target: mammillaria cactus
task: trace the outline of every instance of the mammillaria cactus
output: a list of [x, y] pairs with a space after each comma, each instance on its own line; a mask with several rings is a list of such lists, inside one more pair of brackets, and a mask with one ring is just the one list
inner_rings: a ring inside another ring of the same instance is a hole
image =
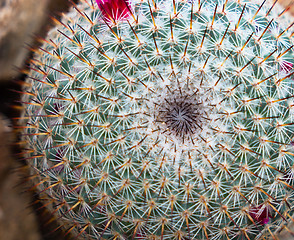
[[26, 158], [31, 170], [31, 178], [42, 199], [65, 227], [78, 238], [85, 239], [261, 239], [273, 237], [284, 228], [289, 231], [288, 224], [293, 221], [294, 132], [293, 45], [293, 34], [286, 22], [285, 12], [277, 12], [275, 3], [225, 0], [188, 1], [170, 0], [136, 0], [129, 2], [122, 0], [95, 1], [81, 0], [50, 32], [32, 59], [23, 97], [23, 114], [21, 124]]

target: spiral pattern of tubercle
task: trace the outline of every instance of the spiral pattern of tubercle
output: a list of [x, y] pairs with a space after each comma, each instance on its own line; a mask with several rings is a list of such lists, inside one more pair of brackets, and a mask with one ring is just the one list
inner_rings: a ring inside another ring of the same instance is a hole
[[[293, 38], [289, 29], [280, 25], [281, 17], [274, 13], [272, 5], [242, 1], [207, 0], [193, 3], [189, 1], [140, 1], [132, 3], [132, 15], [128, 20], [112, 22], [102, 17], [100, 10], [89, 1], [85, 0], [78, 5], [52, 30], [32, 60], [23, 98], [23, 139], [26, 143], [26, 159], [32, 170], [32, 179], [41, 196], [50, 203], [52, 210], [59, 220], [69, 226], [68, 230], [83, 239], [254, 239], [273, 236], [293, 220], [293, 140], [294, 135], [293, 100]], [[158, 112], [165, 108], [164, 99], [180, 99], [182, 95], [191, 96], [202, 103], [200, 114], [205, 119], [195, 134], [175, 136], [164, 125], [164, 121], [157, 123]]]

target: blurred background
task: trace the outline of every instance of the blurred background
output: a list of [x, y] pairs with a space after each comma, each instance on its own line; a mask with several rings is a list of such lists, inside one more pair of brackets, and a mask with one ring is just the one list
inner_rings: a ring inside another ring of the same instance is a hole
[[[58, 224], [54, 222], [47, 224], [50, 219], [50, 215], [46, 211], [33, 192], [27, 191], [28, 187], [24, 179], [26, 167], [24, 163], [17, 154], [20, 150], [15, 143], [17, 139], [17, 135], [13, 128], [13, 119], [18, 117], [19, 111], [15, 106], [19, 105], [19, 99], [21, 88], [20, 83], [25, 80], [25, 75], [21, 73], [21, 69], [26, 69], [26, 63], [32, 56], [30, 49], [38, 46], [38, 37], [45, 37], [47, 31], [54, 25], [50, 17], [60, 18], [62, 12], [66, 12], [72, 3], [68, 0], [0, 0], [0, 240], [59, 240], [70, 238], [70, 236], [64, 237], [64, 233], [58, 230]], [[294, 0], [279, 0], [280, 4], [294, 16]], [[281, 240], [290, 239], [294, 239], [290, 234], [281, 236]]]
[[24, 163], [17, 154], [20, 150], [15, 142], [17, 138], [16, 132], [13, 129], [13, 119], [18, 117], [19, 111], [15, 106], [19, 106], [19, 99], [21, 88], [20, 83], [25, 80], [25, 75], [21, 73], [21, 70], [26, 69], [27, 62], [32, 56], [30, 49], [38, 46], [38, 38], [46, 36], [46, 32], [54, 25], [50, 17], [60, 18], [62, 12], [66, 12], [72, 3], [68, 0], [0, 0], [0, 240], [57, 240], [66, 239], [62, 232], [53, 230], [59, 227], [56, 223], [45, 224], [50, 220], [50, 216], [38, 201], [37, 197], [32, 191], [27, 191], [28, 186], [25, 182], [26, 169]]

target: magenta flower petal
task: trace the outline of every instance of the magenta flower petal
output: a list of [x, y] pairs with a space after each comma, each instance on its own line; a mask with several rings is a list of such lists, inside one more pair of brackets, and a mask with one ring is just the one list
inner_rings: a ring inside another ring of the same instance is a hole
[[136, 235], [136, 239], [140, 239], [141, 240], [146, 239], [146, 236], [142, 235], [144, 234], [138, 233]]
[[260, 205], [258, 206], [252, 206], [249, 211], [250, 216], [258, 223], [262, 225], [269, 223], [269, 218], [272, 218], [272, 215], [270, 213], [270, 207], [264, 205]]
[[128, 0], [96, 0], [97, 3], [99, 8], [101, 11], [104, 18], [113, 22], [113, 21], [122, 20], [128, 19], [131, 15], [131, 8], [130, 4]]
[[291, 72], [293, 68], [293, 64], [292, 63], [287, 61], [283, 61], [280, 66], [282, 71], [286, 72], [284, 73], [289, 73]]

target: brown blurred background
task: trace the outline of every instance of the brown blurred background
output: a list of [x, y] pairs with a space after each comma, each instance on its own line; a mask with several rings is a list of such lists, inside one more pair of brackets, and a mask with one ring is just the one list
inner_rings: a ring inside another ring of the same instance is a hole
[[24, 180], [25, 169], [24, 164], [16, 154], [20, 150], [14, 143], [17, 137], [12, 128], [12, 118], [18, 117], [18, 111], [11, 106], [18, 104], [19, 98], [19, 93], [15, 92], [21, 90], [19, 83], [24, 80], [25, 76], [20, 73], [20, 69], [25, 69], [26, 63], [32, 55], [30, 48], [38, 46], [37, 38], [46, 36], [46, 32], [54, 25], [49, 16], [60, 17], [61, 12], [67, 11], [71, 3], [67, 0], [0, 0], [0, 240], [60, 240], [65, 238], [61, 232], [53, 230], [58, 226], [54, 222], [48, 225], [45, 224], [50, 216], [45, 210], [44, 212], [41, 204], [37, 202], [37, 198], [33, 192], [27, 192], [27, 187]]
[[[37, 197], [31, 192], [26, 191], [27, 188], [22, 177], [25, 167], [16, 155], [19, 150], [14, 143], [17, 137], [12, 129], [12, 119], [18, 116], [18, 111], [11, 107], [19, 101], [19, 92], [21, 89], [18, 82], [23, 81], [25, 77], [19, 70], [25, 68], [26, 62], [32, 55], [29, 50], [29, 46], [35, 47], [39, 45], [35, 37], [44, 37], [46, 33], [53, 25], [49, 16], [59, 17], [60, 13], [66, 11], [71, 3], [67, 0], [0, 0], [0, 240], [59, 240], [66, 239], [60, 231], [51, 232], [58, 226], [53, 223], [46, 226], [49, 214], [43, 211], [41, 203], [36, 203]], [[281, 4], [286, 8], [294, 15], [294, 0], [280, 0]], [[280, 237], [281, 240], [290, 239], [294, 239], [290, 234]]]

